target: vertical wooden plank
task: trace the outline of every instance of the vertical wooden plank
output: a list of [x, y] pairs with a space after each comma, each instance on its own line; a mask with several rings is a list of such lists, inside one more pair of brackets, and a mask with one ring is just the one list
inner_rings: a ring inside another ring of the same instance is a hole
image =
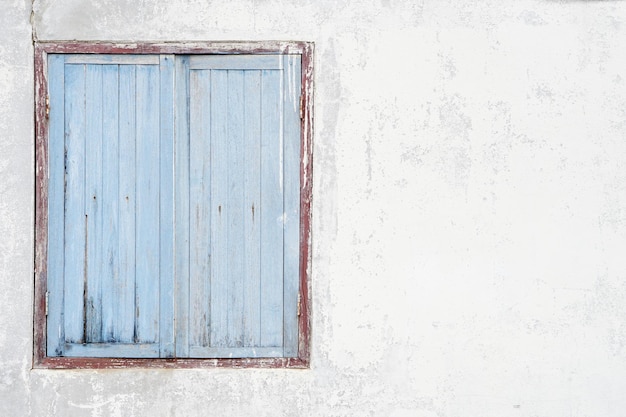
[[64, 56], [59, 54], [50, 54], [48, 58], [48, 93], [50, 102], [48, 150], [49, 154], [48, 209], [48, 236], [47, 287], [49, 303], [47, 326], [47, 356], [53, 356], [62, 355], [62, 343], [64, 339], [64, 328], [62, 324], [63, 304], [64, 250], [64, 214], [65, 156], [65, 124], [64, 119], [65, 109]]
[[210, 249], [211, 239], [210, 231], [211, 225], [210, 211], [211, 203], [210, 147], [211, 143], [210, 130], [210, 70], [191, 70], [190, 75], [190, 158], [189, 162], [190, 248], [189, 258], [190, 278], [189, 290], [190, 306], [190, 345], [195, 346], [209, 346], [209, 319], [210, 277], [211, 253]]
[[84, 299], [85, 309], [85, 343], [91, 343], [100, 342], [102, 325], [102, 304], [101, 300], [102, 292], [101, 278], [102, 274], [102, 186], [104, 181], [102, 169], [102, 100], [103, 90], [101, 65], [86, 65], [86, 74], [85, 109], [86, 113], [85, 150], [85, 212], [87, 229], [86, 234], [87, 244], [85, 264], [86, 268], [86, 279]]
[[119, 190], [118, 198], [119, 206], [119, 254], [120, 260], [119, 273], [115, 280], [113, 288], [113, 296], [118, 299], [113, 332], [113, 339], [119, 342], [130, 343], [134, 341], [135, 319], [135, 272], [136, 250], [136, 221], [135, 217], [136, 205], [136, 168], [135, 164], [136, 156], [136, 119], [135, 115], [136, 101], [136, 67], [129, 65], [121, 65], [119, 69], [119, 114], [120, 118], [119, 127]]
[[135, 341], [140, 342], [155, 342], [158, 334], [159, 268], [159, 159], [160, 155], [159, 142], [159, 100], [158, 96], [159, 88], [158, 82], [159, 78], [158, 67], [139, 64], [136, 68], [136, 138], [137, 142], [136, 157], [136, 256], [135, 265], [136, 274], [135, 291], [136, 302], [135, 317]]
[[159, 128], [160, 138], [159, 193], [160, 219], [159, 278], [160, 288], [159, 313], [160, 357], [173, 357], [175, 353], [173, 321], [174, 317], [174, 258], [174, 184], [173, 180], [174, 128], [174, 55], [161, 55], [160, 60], [160, 90], [159, 94], [160, 104], [160, 124]]
[[65, 201], [64, 248], [65, 252], [64, 277], [64, 324], [66, 341], [82, 343], [84, 339], [84, 306], [83, 302], [85, 275], [86, 228], [85, 207], [85, 91], [85, 65], [67, 65], [65, 71], [65, 129], [66, 145], [65, 178], [66, 182]]
[[177, 357], [187, 357], [189, 352], [189, 215], [189, 132], [188, 93], [189, 89], [188, 68], [188, 56], [177, 56], [175, 63], [176, 93], [175, 98], [176, 115], [175, 120], [175, 166], [174, 170], [176, 179], [175, 196], [175, 265], [176, 283], [175, 287], [176, 309], [176, 342], [175, 351]]
[[301, 85], [301, 61], [299, 55], [284, 55], [283, 88], [283, 129], [284, 133], [283, 152], [284, 204], [285, 219], [284, 224], [284, 254], [283, 263], [284, 285], [284, 357], [296, 357], [298, 352], [298, 323], [297, 310], [299, 287], [300, 233], [300, 156], [301, 152], [300, 139], [300, 126], [299, 109]]
[[119, 295], [119, 189], [119, 132], [119, 70], [118, 65], [102, 65], [102, 74], [103, 95], [102, 100], [103, 121], [102, 134], [102, 168], [103, 180], [102, 191], [100, 200], [103, 208], [102, 217], [103, 221], [102, 252], [102, 332], [101, 337], [103, 342], [116, 342], [114, 335], [116, 320], [116, 312], [121, 301]]
[[271, 70], [262, 70], [262, 90], [261, 163], [261, 342], [261, 346], [282, 346], [283, 338], [283, 224], [282, 159], [282, 101], [281, 86], [282, 82], [281, 71]]
[[244, 244], [244, 215], [247, 211], [244, 206], [244, 159], [245, 155], [244, 142], [244, 82], [242, 70], [227, 70], [228, 83], [227, 116], [228, 129], [227, 144], [228, 174], [227, 178], [228, 186], [227, 238], [228, 246], [227, 254], [228, 258], [228, 289], [227, 312], [228, 332], [227, 341], [229, 347], [241, 347], [243, 343], [243, 289], [245, 249]]
[[211, 71], [211, 165], [210, 169], [212, 202], [211, 209], [211, 249], [212, 259], [211, 266], [210, 315], [210, 345], [214, 347], [228, 347], [228, 323], [227, 319], [228, 297], [228, 215], [230, 208], [228, 204], [228, 181], [224, 181], [228, 176], [229, 169], [228, 152], [228, 118], [227, 114], [228, 98], [228, 80], [226, 71]]
[[260, 346], [260, 210], [261, 174], [260, 170], [261, 152], [261, 71], [251, 71], [244, 72], [245, 107], [244, 112], [245, 117], [244, 124], [244, 198], [245, 202], [244, 211], [244, 253], [245, 253], [243, 278], [244, 300], [244, 346]]

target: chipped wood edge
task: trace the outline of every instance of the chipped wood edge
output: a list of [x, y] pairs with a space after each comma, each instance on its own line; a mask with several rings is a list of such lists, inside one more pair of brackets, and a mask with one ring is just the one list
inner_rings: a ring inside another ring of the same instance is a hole
[[232, 41], [202, 42], [148, 42], [144, 43], [130, 42], [99, 42], [77, 41], [61, 41], [57, 42], [51, 41], [40, 42], [35, 45], [48, 53], [90, 53], [113, 54], [234, 54], [260, 54], [267, 53], [296, 54], [303, 54], [307, 51], [312, 51], [312, 43], [296, 41], [254, 41], [250, 42]]
[[34, 314], [33, 318], [34, 332], [33, 366], [39, 366], [45, 358], [46, 352], [46, 321], [45, 296], [47, 284], [47, 254], [48, 192], [48, 150], [47, 146], [48, 124], [46, 112], [47, 84], [46, 59], [47, 55], [44, 48], [36, 45], [34, 61], [35, 73], [35, 162], [35, 243], [34, 251], [35, 255], [34, 264], [35, 284], [34, 289]]

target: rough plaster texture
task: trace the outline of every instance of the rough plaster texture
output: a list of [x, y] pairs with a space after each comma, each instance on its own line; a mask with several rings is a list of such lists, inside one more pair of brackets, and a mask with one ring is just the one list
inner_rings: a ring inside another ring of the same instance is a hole
[[[221, 416], [550, 417], [623, 417], [626, 403], [626, 83], [626, 2], [569, 0], [234, 0], [230, 1], [166, 0], [34, 0], [2, 0], [0, 19], [0, 401], [0, 416]], [[312, 364], [310, 370], [150, 370], [69, 371], [31, 370], [33, 261], [33, 35], [41, 40], [307, 40], [316, 42], [312, 308]]]

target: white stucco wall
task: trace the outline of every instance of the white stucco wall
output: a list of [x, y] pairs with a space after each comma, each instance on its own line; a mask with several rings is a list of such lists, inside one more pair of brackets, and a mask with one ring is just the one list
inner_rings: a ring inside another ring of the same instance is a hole
[[[569, 0], [237, 0], [225, 1], [169, 0], [34, 0], [2, 0], [0, 18], [0, 416], [186, 416], [579, 417], [624, 417], [626, 405], [626, 2]], [[139, 370], [77, 371], [31, 370], [32, 338], [34, 155], [32, 34], [40, 40], [304, 40], [316, 42], [312, 308], [312, 362], [310, 370]]]

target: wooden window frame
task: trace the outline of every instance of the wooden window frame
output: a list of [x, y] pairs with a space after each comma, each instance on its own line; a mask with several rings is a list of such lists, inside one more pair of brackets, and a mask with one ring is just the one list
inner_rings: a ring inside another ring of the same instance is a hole
[[[311, 226], [313, 110], [313, 62], [314, 44], [310, 42], [278, 41], [253, 42], [140, 43], [76, 42], [36, 42], [35, 47], [35, 123], [36, 127], [35, 154], [35, 189], [34, 330], [33, 368], [63, 369], [138, 368], [214, 368], [219, 367], [242, 368], [308, 368], [310, 363], [310, 312]], [[297, 54], [302, 56], [301, 87], [301, 107], [300, 138], [301, 142], [300, 171], [300, 227], [299, 304], [298, 331], [299, 337], [297, 358], [232, 358], [206, 359], [184, 358], [148, 358], [144, 359], [126, 358], [50, 357], [46, 355], [46, 321], [48, 213], [48, 109], [47, 57], [48, 53], [73, 54], [275, 54]]]

